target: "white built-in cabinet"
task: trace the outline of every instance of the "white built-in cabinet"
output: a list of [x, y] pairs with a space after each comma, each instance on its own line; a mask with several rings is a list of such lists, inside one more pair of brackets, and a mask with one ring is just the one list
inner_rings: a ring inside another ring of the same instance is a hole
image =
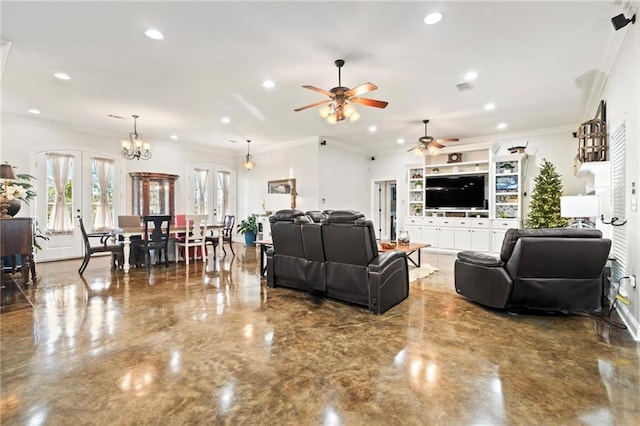
[[[457, 151], [452, 148], [443, 148], [440, 155], [426, 156], [423, 164], [408, 165], [408, 192], [407, 215], [404, 219], [404, 230], [408, 231], [411, 241], [429, 244], [432, 249], [452, 252], [466, 250], [499, 253], [507, 228], [521, 228], [522, 202], [523, 173], [526, 168], [526, 154], [517, 154], [494, 156], [492, 146], [477, 147], [468, 145], [462, 152], [462, 161], [451, 163], [447, 162], [448, 153]], [[486, 206], [481, 209], [430, 209], [426, 201], [425, 189], [429, 178], [435, 176], [463, 176], [465, 175], [485, 175], [485, 194], [487, 198]]]

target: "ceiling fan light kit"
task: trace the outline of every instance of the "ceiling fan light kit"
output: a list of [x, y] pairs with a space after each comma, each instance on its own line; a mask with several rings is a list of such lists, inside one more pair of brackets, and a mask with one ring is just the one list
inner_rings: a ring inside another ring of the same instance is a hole
[[[408, 150], [407, 152], [413, 152], [417, 155], [422, 157], [426, 155], [434, 155], [438, 153], [440, 149], [446, 147], [440, 142], [456, 142], [460, 140], [457, 138], [450, 138], [436, 139], [433, 137], [428, 135], [427, 129], [428, 119], [424, 119], [423, 122], [425, 126], [425, 136], [418, 138], [418, 145]], [[460, 159], [462, 155], [457, 154]]]
[[385, 108], [388, 104], [388, 102], [364, 98], [359, 97], [360, 95], [377, 89], [377, 86], [369, 82], [351, 89], [342, 86], [341, 81], [341, 69], [346, 61], [339, 59], [334, 62], [338, 70], [338, 85], [328, 91], [313, 86], [307, 85], [301, 87], [321, 93], [329, 97], [331, 99], [318, 102], [295, 109], [294, 111], [300, 111], [317, 106], [324, 105], [318, 112], [329, 124], [335, 124], [348, 118], [352, 123], [361, 117], [353, 104], [357, 104], [379, 108]]

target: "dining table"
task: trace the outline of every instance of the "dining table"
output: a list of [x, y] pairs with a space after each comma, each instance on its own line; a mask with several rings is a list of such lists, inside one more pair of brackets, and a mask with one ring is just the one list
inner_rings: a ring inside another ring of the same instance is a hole
[[[111, 228], [111, 232], [118, 236], [123, 236], [123, 269], [124, 273], [128, 273], [131, 266], [129, 262], [129, 259], [131, 247], [131, 236], [144, 235], [144, 226], [138, 226], [134, 227], [115, 227]], [[169, 230], [170, 236], [176, 237], [181, 234], [184, 234], [189, 231], [189, 227], [184, 225], [180, 226], [176, 226], [172, 225]], [[210, 224], [206, 224], [204, 232], [205, 235], [212, 231], [219, 230], [224, 228], [224, 223], [214, 223]]]

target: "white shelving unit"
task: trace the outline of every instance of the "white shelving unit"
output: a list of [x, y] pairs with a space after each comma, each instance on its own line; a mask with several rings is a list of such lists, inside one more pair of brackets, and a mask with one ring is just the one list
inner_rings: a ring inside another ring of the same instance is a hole
[[414, 167], [410, 167], [408, 171], [408, 186], [409, 190], [408, 201], [408, 216], [422, 216], [424, 209], [424, 166], [416, 166]]
[[[490, 155], [492, 144], [471, 145], [445, 148], [441, 150], [439, 155], [426, 156], [424, 160], [424, 166], [410, 166], [408, 170], [408, 208], [407, 215], [404, 220], [404, 230], [408, 231], [412, 241], [428, 243], [432, 249], [447, 251], [474, 250], [486, 252], [490, 252], [490, 209], [428, 209], [425, 204], [426, 198], [425, 192], [426, 182], [430, 177], [463, 176], [470, 175], [485, 175], [485, 193], [489, 197], [490, 191], [491, 160]], [[461, 152], [464, 161], [451, 163], [447, 162], [448, 153]]]
[[491, 185], [491, 252], [495, 254], [499, 253], [507, 228], [522, 228], [522, 215], [524, 171], [526, 170], [527, 154], [509, 154], [511, 155], [497, 156], [493, 157], [492, 162]]

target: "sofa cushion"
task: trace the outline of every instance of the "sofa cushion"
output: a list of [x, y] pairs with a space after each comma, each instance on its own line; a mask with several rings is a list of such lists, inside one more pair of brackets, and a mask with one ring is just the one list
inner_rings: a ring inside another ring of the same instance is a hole
[[457, 254], [457, 258], [461, 261], [469, 263], [480, 266], [491, 267], [500, 267], [504, 265], [504, 262], [497, 258], [483, 253], [471, 251], [462, 251]]
[[356, 211], [350, 210], [337, 210], [335, 211], [331, 211], [326, 217], [325, 221], [329, 223], [354, 223], [359, 219], [364, 218], [364, 214]]
[[277, 211], [274, 215], [269, 218], [270, 223], [274, 223], [278, 221], [288, 221], [293, 222], [296, 217], [304, 216], [304, 212], [294, 209], [286, 209]]
[[544, 237], [567, 238], [602, 238], [602, 231], [595, 229], [564, 228], [525, 229], [523, 230], [513, 228], [507, 230], [501, 247], [500, 258], [503, 262], [507, 262], [511, 256], [518, 239], [522, 237]]

